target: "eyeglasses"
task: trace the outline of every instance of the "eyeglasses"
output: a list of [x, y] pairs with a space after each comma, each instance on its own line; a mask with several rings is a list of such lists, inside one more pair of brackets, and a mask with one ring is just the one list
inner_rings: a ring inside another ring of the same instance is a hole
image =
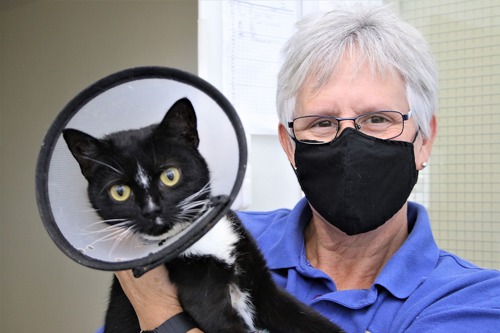
[[341, 118], [330, 116], [315, 115], [299, 117], [288, 123], [288, 127], [292, 130], [293, 136], [297, 141], [308, 144], [319, 144], [333, 141], [339, 135], [340, 122], [348, 120], [354, 122], [354, 128], [359, 131], [367, 135], [382, 139], [392, 139], [401, 135], [404, 129], [404, 122], [411, 118], [411, 110], [405, 115], [397, 111], [381, 111], [371, 112], [349, 118]]

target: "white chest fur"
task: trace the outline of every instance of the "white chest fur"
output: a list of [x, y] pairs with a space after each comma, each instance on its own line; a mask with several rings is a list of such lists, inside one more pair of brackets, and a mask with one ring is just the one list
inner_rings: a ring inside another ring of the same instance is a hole
[[233, 255], [234, 248], [240, 237], [238, 233], [234, 231], [230, 221], [229, 221], [227, 217], [223, 217], [216, 225], [194, 244], [182, 253], [183, 256], [197, 256], [210, 255], [230, 265], [234, 265], [235, 259]]
[[[209, 255], [231, 266], [235, 264], [234, 247], [241, 237], [233, 228], [227, 217], [223, 217], [212, 229], [193, 245], [181, 254], [183, 256], [198, 256]], [[232, 284], [228, 286], [231, 298], [233, 308], [237, 311], [248, 327], [251, 332], [255, 330], [253, 320], [255, 311], [249, 295], [247, 292], [241, 290], [237, 285]]]

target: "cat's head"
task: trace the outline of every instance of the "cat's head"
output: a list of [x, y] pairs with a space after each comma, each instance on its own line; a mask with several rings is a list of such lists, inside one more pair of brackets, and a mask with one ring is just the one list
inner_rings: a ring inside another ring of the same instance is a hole
[[198, 150], [199, 138], [197, 130], [197, 122], [194, 108], [188, 99], [184, 98], [176, 102], [167, 112], [161, 123], [138, 129], [116, 132], [99, 139], [74, 129], [64, 129], [63, 136], [71, 152], [79, 164], [82, 173], [88, 181], [88, 196], [93, 207], [106, 223], [123, 227], [148, 239], [162, 239], [172, 236], [185, 228], [206, 208], [209, 198], [209, 171], [206, 163]]

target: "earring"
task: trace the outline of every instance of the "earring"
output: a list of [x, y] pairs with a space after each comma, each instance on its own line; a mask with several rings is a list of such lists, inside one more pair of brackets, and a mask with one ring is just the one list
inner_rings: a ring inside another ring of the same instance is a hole
[[422, 165], [423, 169], [424, 168], [429, 164], [427, 162], [423, 162]]

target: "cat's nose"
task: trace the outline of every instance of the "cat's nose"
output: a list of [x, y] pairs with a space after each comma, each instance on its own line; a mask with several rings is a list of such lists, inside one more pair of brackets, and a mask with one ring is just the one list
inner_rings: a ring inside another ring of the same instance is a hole
[[161, 207], [154, 203], [150, 202], [149, 203], [145, 205], [142, 209], [142, 215], [147, 218], [152, 219], [156, 218], [157, 217], [161, 214]]

